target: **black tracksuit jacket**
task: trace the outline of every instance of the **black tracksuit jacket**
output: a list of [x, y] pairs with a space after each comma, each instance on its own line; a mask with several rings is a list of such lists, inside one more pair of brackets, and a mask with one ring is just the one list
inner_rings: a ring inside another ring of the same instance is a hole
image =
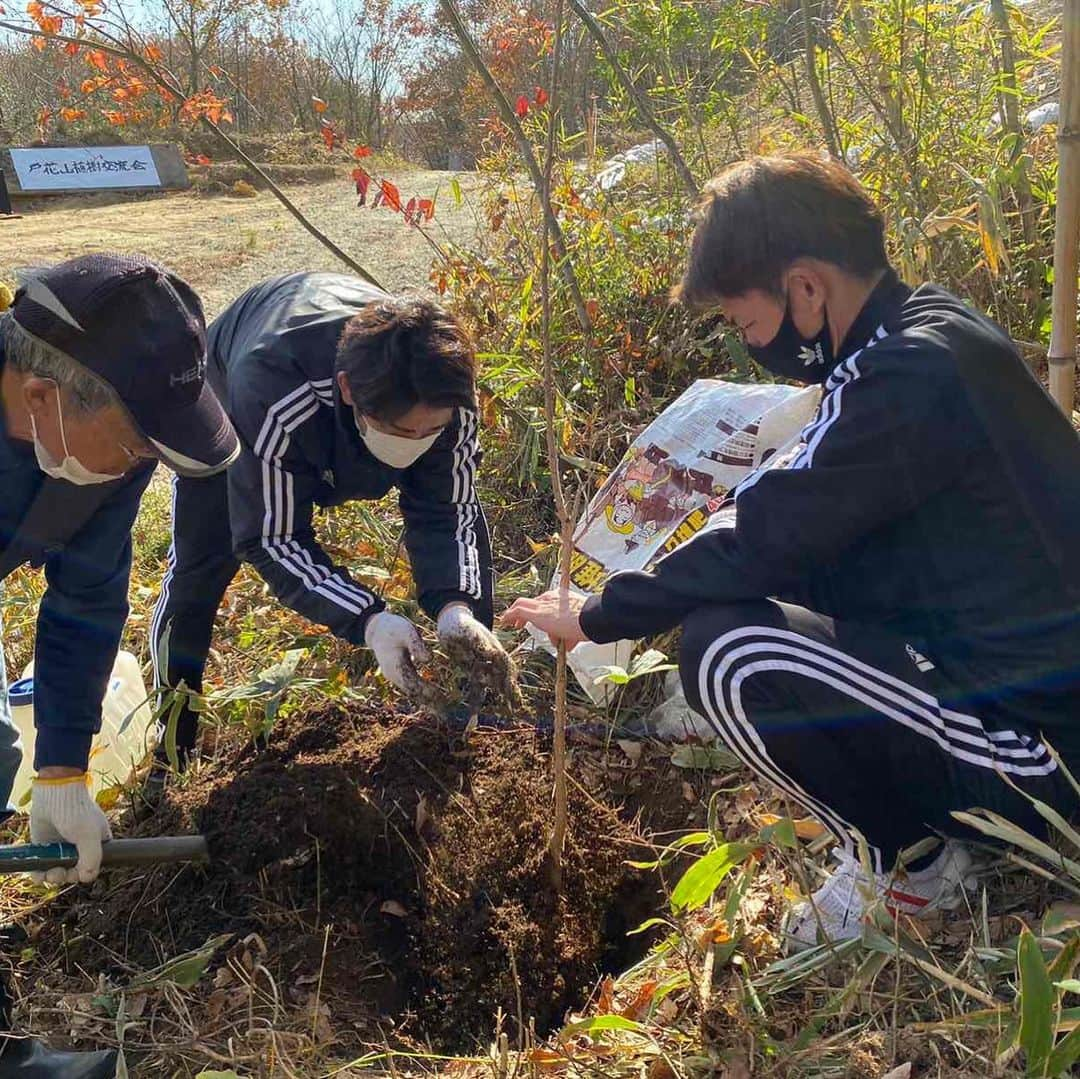
[[344, 324], [365, 305], [386, 295], [355, 277], [330, 273], [297, 273], [266, 281], [243, 294], [211, 325], [208, 335], [208, 377], [224, 403], [242, 444], [242, 454], [228, 471], [229, 509], [234, 550], [240, 558], [253, 564], [284, 604], [351, 643], [363, 644], [366, 621], [385, 605], [332, 560], [314, 538], [311, 518], [315, 506], [327, 507], [358, 499], [379, 499], [397, 486], [405, 527], [405, 540], [421, 606], [432, 617], [450, 600], [462, 600], [489, 626], [492, 619], [492, 575], [488, 531], [475, 486], [480, 457], [477, 415], [459, 408], [452, 423], [415, 463], [403, 470], [386, 466], [367, 450], [356, 428], [351, 408], [342, 402], [334, 377], [336, 349]]
[[585, 605], [581, 626], [594, 642], [643, 637], [673, 628], [699, 606], [775, 597], [792, 600], [836, 619], [892, 629], [926, 655], [972, 704], [1045, 734], [1074, 763], [1080, 758], [1080, 439], [1021, 359], [1004, 330], [941, 288], [927, 284], [912, 291], [890, 275], [874, 290], [826, 374], [820, 410], [795, 451], [753, 473], [734, 491], [735, 515], [718, 513], [703, 531], [645, 572], [619, 573]]

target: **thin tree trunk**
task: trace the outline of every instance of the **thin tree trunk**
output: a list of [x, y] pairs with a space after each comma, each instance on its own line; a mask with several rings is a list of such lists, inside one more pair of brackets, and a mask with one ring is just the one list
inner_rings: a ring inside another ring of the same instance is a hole
[[[560, 524], [560, 601], [565, 605], [569, 598], [569, 576], [573, 524], [562, 485], [556, 427], [556, 389], [551, 334], [550, 244], [548, 218], [545, 214], [541, 240], [541, 274], [543, 371], [546, 442], [554, 503]], [[554, 818], [549, 843], [549, 856], [552, 886], [559, 893], [563, 886], [562, 858], [568, 820], [566, 760], [567, 690], [567, 650], [564, 642], [557, 645], [553, 743]], [[561, 100], [560, 86], [562, 42], [563, 0], [558, 0], [555, 19], [547, 137], [541, 198], [546, 208], [551, 206], [551, 186], [559, 111]]]
[[1048, 359], [1050, 391], [1066, 416], [1071, 418], [1075, 398], [1076, 359], [1078, 246], [1080, 242], [1080, 0], [1064, 0], [1061, 90], [1058, 136], [1059, 166], [1055, 226], [1054, 277], [1052, 300], [1052, 331]]
[[581, 0], [568, 0], [571, 6], [601, 50], [619, 81], [634, 103], [636, 110], [641, 118], [665, 146], [675, 169], [690, 199], [696, 201], [699, 195], [699, 187], [674, 138], [657, 120], [645, 95], [639, 90], [621, 64], [615, 51], [608, 41], [603, 29]]

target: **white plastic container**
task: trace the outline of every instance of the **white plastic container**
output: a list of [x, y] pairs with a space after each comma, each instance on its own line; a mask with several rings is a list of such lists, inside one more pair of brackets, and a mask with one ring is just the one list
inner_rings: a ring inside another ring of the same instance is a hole
[[[102, 703], [102, 726], [92, 745], [89, 765], [94, 793], [127, 780], [133, 769], [146, 755], [153, 713], [138, 660], [128, 651], [119, 651]], [[23, 756], [12, 793], [12, 803], [18, 807], [29, 792], [34, 772], [33, 765], [35, 735], [33, 697], [32, 661], [23, 672], [22, 678], [10, 686], [8, 691], [13, 719], [20, 732]]]

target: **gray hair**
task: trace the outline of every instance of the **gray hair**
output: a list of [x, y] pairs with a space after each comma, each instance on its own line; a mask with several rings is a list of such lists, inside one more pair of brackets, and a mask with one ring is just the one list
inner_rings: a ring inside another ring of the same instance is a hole
[[95, 413], [120, 402], [114, 389], [71, 357], [26, 331], [9, 312], [0, 318], [0, 338], [6, 363], [19, 372], [53, 380], [66, 392], [66, 397], [79, 413]]

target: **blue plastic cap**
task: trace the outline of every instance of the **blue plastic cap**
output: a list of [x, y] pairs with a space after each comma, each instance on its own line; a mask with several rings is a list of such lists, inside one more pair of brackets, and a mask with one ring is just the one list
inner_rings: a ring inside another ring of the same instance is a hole
[[33, 677], [27, 677], [12, 683], [8, 689], [8, 699], [10, 707], [16, 707], [32, 705], [34, 694], [34, 684]]

